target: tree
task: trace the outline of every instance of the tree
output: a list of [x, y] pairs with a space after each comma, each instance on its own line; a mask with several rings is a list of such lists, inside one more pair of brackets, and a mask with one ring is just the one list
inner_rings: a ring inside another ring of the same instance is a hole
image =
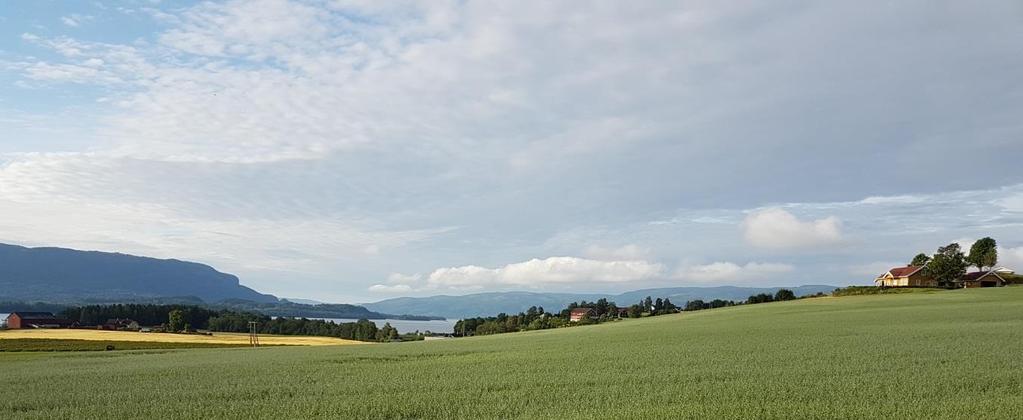
[[665, 298], [663, 302], [663, 310], [667, 313], [673, 313], [677, 312], [678, 307], [671, 302], [669, 298]]
[[774, 300], [777, 301], [783, 301], [792, 300], [796, 299], [794, 292], [788, 289], [779, 289], [776, 293]]
[[388, 323], [384, 323], [386, 324], [376, 332], [376, 339], [379, 341], [390, 341], [398, 339], [399, 337], [397, 330]]
[[965, 274], [968, 265], [959, 245], [954, 242], [946, 246], [938, 248], [937, 252], [932, 258], [930, 262], [925, 269], [925, 273], [937, 281], [940, 286], [948, 287], [952, 285]]
[[171, 332], [175, 332], [182, 331], [185, 327], [184, 315], [183, 311], [179, 309], [176, 309], [169, 312], [168, 317], [168, 328]]
[[978, 268], [978, 270], [983, 271], [985, 267], [992, 268], [996, 265], [998, 260], [997, 249], [997, 242], [992, 238], [986, 237], [976, 241], [971, 247], [969, 254], [966, 260], [969, 264]]
[[706, 307], [705, 303], [701, 300], [697, 299], [698, 300], [688, 301], [683, 309], [686, 311], [690, 311], [701, 310]]
[[931, 259], [931, 257], [923, 253], [918, 253], [912, 260], [910, 264], [912, 266], [922, 266], [928, 263]]

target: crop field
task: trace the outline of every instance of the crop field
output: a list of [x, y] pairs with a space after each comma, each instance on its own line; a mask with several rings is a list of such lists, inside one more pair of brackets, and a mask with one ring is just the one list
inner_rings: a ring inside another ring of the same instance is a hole
[[[249, 341], [248, 334], [230, 333], [215, 333], [211, 336], [194, 334], [147, 333], [126, 331], [111, 331], [84, 329], [21, 329], [0, 331], [0, 349], [5, 340], [26, 339], [57, 340], [127, 341], [161, 343], [167, 343], [227, 345], [248, 345]], [[327, 345], [344, 345], [367, 344], [363, 342], [327, 337], [297, 336], [259, 335], [260, 343], [266, 345], [318, 346]]]
[[556, 418], [970, 418], [1023, 419], [1023, 287], [1002, 288], [816, 299], [732, 307], [598, 325], [463, 339], [376, 345], [60, 353], [0, 353], [0, 419], [112, 418]]
[[0, 352], [49, 351], [92, 351], [125, 350], [170, 349], [197, 348], [216, 348], [245, 346], [248, 344], [235, 344], [180, 342], [134, 341], [93, 340], [20, 338], [18, 339], [8, 339], [0, 340]]

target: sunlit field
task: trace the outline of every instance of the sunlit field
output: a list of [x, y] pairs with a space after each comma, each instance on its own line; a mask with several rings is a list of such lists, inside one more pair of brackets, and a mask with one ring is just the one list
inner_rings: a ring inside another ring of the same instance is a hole
[[356, 346], [286, 347], [68, 353], [0, 353], [0, 418], [217, 418], [698, 418], [1023, 418], [1023, 287], [887, 295], [822, 298], [734, 307], [582, 327], [453, 340]]
[[[250, 342], [247, 334], [225, 333], [215, 333], [211, 336], [194, 334], [147, 333], [124, 331], [112, 331], [77, 329], [22, 329], [0, 331], [0, 348], [3, 348], [3, 340], [12, 339], [86, 340], [101, 341], [135, 341], [144, 342], [246, 345]], [[363, 342], [327, 337], [259, 335], [260, 344], [271, 345], [291, 345], [306, 346], [367, 344]]]

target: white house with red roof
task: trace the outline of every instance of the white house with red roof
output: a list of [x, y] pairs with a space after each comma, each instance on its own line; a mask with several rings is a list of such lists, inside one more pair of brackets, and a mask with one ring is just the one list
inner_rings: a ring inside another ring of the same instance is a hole
[[898, 267], [893, 268], [882, 274], [875, 279], [875, 285], [883, 287], [938, 287], [938, 282], [926, 274], [923, 265], [919, 266], [911, 266]]

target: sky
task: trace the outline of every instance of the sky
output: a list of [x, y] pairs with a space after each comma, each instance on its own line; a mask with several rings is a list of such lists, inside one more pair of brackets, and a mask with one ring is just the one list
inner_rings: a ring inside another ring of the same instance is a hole
[[31, 246], [56, 246], [198, 261], [237, 275], [245, 285], [274, 295], [334, 302], [368, 302], [393, 297], [508, 290], [610, 292], [665, 286], [867, 284], [881, 272], [942, 245], [990, 236], [998, 240], [1002, 265], [1023, 268], [1023, 3], [1011, 0], [866, 2], [752, 1], [549, 2], [253, 0], [218, 2], [0, 1], [0, 242]]

